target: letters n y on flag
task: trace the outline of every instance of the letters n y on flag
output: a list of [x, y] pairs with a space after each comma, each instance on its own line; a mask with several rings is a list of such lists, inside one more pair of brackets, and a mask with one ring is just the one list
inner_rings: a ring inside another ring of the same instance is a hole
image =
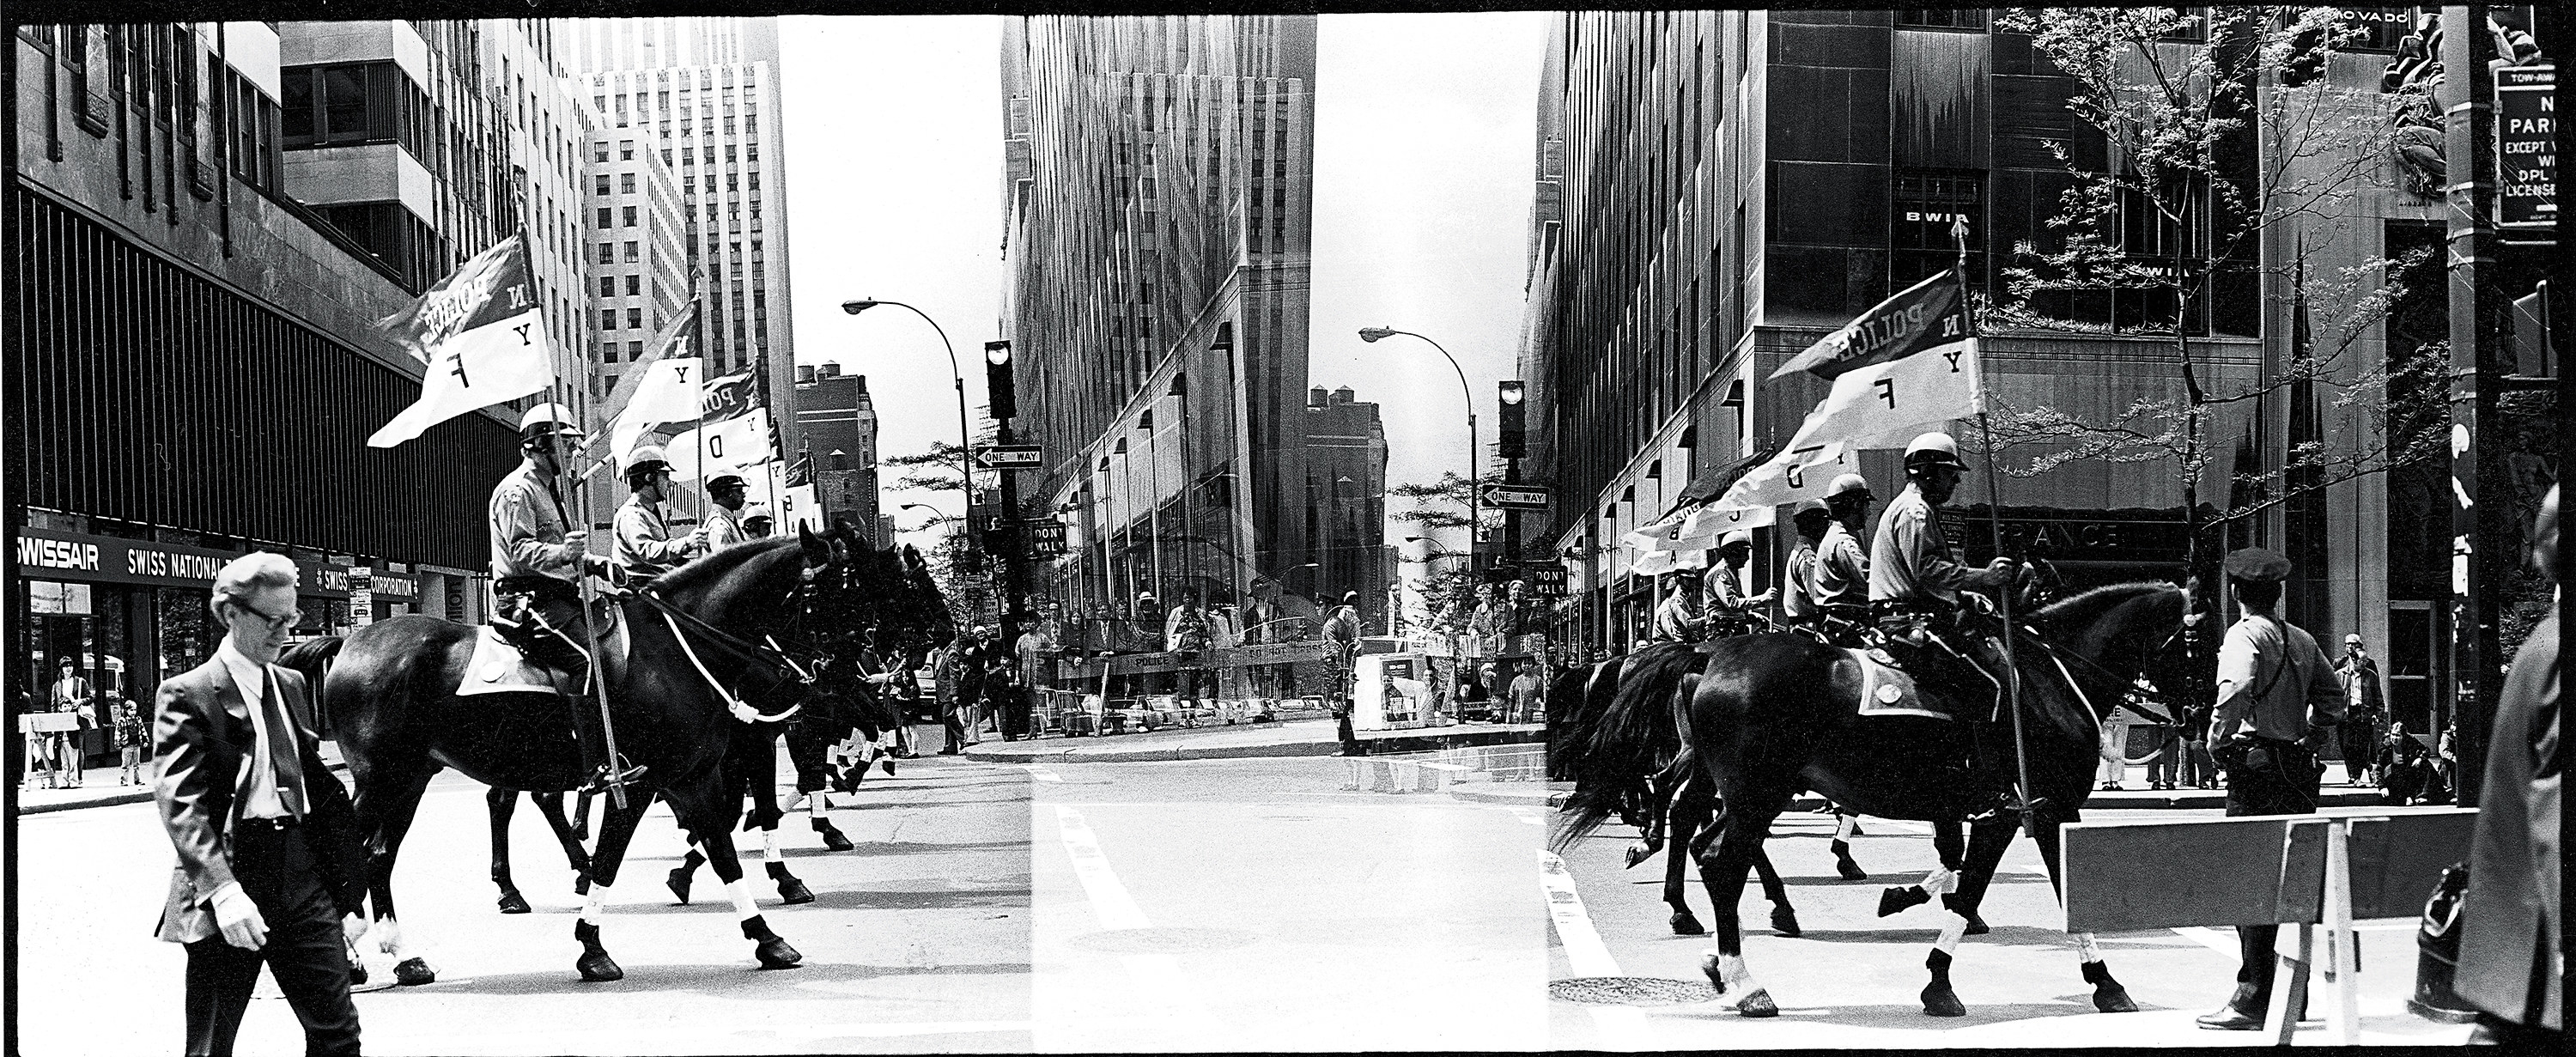
[[377, 324], [427, 365], [421, 397], [369, 437], [370, 447], [391, 447], [416, 437], [435, 424], [468, 412], [545, 390], [555, 381], [551, 349], [532, 285], [532, 272], [521, 235], [513, 235], [474, 257], [410, 306]]
[[1802, 370], [1832, 381], [1832, 389], [1779, 454], [1747, 475], [1712, 507], [1729, 508], [1766, 507], [1820, 496], [1832, 476], [1849, 470], [1847, 455], [1863, 449], [1901, 447], [1920, 432], [1982, 411], [1980, 349], [1966, 310], [1962, 275], [1949, 269], [1886, 300], [1785, 363], [1771, 378]]

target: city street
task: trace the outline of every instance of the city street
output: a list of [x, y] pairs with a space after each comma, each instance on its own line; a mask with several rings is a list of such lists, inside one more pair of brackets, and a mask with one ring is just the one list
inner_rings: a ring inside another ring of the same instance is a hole
[[[1874, 915], [1882, 887], [1917, 882], [1937, 861], [1922, 823], [1865, 818], [1852, 856], [1871, 876], [1858, 882], [1840, 879], [1827, 846], [1835, 825], [1830, 815], [1784, 813], [1766, 846], [1797, 910], [1803, 937], [1790, 940], [1773, 935], [1759, 886], [1748, 881], [1741, 905], [1748, 967], [1782, 1008], [1777, 1019], [1747, 1019], [1709, 994], [1698, 961], [1714, 939], [1671, 935], [1661, 897], [1661, 857], [1623, 871], [1620, 857], [1635, 831], [1614, 824], [1576, 845], [1565, 857], [1590, 937], [1559, 941], [1551, 948], [1550, 979], [1625, 975], [1686, 983], [1674, 1005], [1633, 1006], [1549, 1002], [1551, 1044], [1566, 1049], [1728, 1049], [2246, 1045], [2252, 1034], [2201, 1030], [2192, 1021], [2226, 999], [2237, 962], [2233, 930], [2197, 928], [2098, 936], [2107, 964], [2142, 1009], [2134, 1014], [2095, 1013], [2035, 847], [2017, 838], [1981, 909], [1993, 931], [1961, 941], [1951, 975], [1968, 1016], [1939, 1020], [1924, 1015], [1917, 995], [1928, 979], [1923, 963], [1945, 919], [1934, 906], [1920, 906], [1882, 920]], [[2363, 923], [2362, 1012], [2365, 1044], [2458, 1044], [2469, 1030], [2415, 1018], [2403, 1008], [2415, 971], [2413, 921]], [[2219, 810], [2112, 812], [2122, 822], [2215, 817]], [[2298, 1042], [2320, 1044], [2326, 1003], [2313, 998]], [[1688, 895], [1695, 914], [1710, 923], [1706, 893], [1694, 872]]]

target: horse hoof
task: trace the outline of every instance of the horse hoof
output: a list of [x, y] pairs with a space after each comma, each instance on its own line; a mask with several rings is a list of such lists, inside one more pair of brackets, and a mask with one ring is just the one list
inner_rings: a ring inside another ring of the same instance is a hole
[[838, 852], [854, 851], [855, 845], [837, 827], [823, 821], [817, 828], [828, 850]]
[[774, 935], [758, 942], [755, 953], [761, 969], [770, 970], [793, 968], [801, 963], [801, 954], [784, 940]]
[[498, 898], [499, 912], [505, 914], [525, 914], [533, 912], [531, 906], [516, 889], [502, 891]]
[[1920, 995], [1926, 1015], [1937, 1017], [1958, 1017], [1966, 1015], [1966, 1009], [1949, 986], [1937, 982], [1926, 987]]
[[1631, 845], [1624, 850], [1624, 868], [1632, 868], [1651, 857], [1652, 851], [1641, 843]]
[[1775, 934], [1785, 938], [1798, 938], [1802, 931], [1793, 909], [1785, 905], [1772, 909], [1771, 922]]
[[1877, 917], [1886, 917], [1910, 908], [1929, 902], [1931, 896], [1919, 886], [1885, 887], [1877, 909]]
[[436, 975], [433, 969], [420, 956], [401, 960], [395, 967], [395, 977], [398, 984], [405, 986], [415, 986], [428, 984], [435, 981]]
[[352, 986], [365, 985], [369, 979], [368, 971], [363, 962], [353, 958], [349, 964], [349, 982]]
[[2122, 986], [2113, 983], [2096, 989], [2094, 996], [2094, 1003], [2100, 1013], [2127, 1013], [2138, 1012], [2139, 1008]]
[[1750, 1018], [1761, 1018], [1776, 1017], [1779, 1013], [1779, 1008], [1768, 994], [1766, 989], [1756, 989], [1745, 996], [1737, 1005], [1737, 1011], [1742, 1016]]
[[1851, 881], [1866, 880], [1869, 875], [1851, 859], [1845, 858], [1837, 860], [1837, 871], [1844, 880]]
[[1968, 936], [1985, 935], [1990, 931], [1989, 926], [1979, 917], [1969, 916], [1963, 934]]
[[1670, 928], [1675, 935], [1693, 936], [1706, 934], [1706, 929], [1690, 911], [1684, 910], [1673, 914], [1670, 919]]
[[587, 982], [611, 982], [623, 979], [623, 970], [605, 951], [594, 951], [585, 954], [577, 961], [576, 966], [583, 980]]
[[692, 871], [685, 868], [673, 868], [667, 875], [666, 884], [675, 895], [680, 904], [685, 905], [690, 904], [690, 892], [692, 881]]
[[778, 880], [777, 886], [782, 902], [789, 905], [807, 904], [815, 901], [815, 895], [801, 880], [791, 875], [783, 875]]

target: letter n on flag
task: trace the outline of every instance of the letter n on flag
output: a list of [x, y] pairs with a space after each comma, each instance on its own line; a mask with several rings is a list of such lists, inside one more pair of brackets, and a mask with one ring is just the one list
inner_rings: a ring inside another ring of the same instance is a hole
[[513, 235], [474, 257], [409, 307], [377, 324], [427, 365], [421, 397], [374, 433], [367, 442], [373, 447], [391, 447], [414, 438], [440, 422], [471, 411], [545, 390], [555, 381], [551, 349], [532, 285], [532, 272], [521, 236]]

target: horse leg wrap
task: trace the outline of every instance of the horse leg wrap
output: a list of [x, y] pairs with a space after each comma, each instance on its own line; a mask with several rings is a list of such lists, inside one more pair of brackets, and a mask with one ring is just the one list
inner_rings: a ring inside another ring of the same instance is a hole
[[1839, 850], [1852, 836], [1857, 835], [1859, 828], [1855, 816], [1844, 814], [1838, 814], [1834, 843]]
[[774, 864], [782, 862], [776, 839], [776, 832], [774, 828], [763, 828], [761, 832], [763, 843], [763, 858], [765, 862]]
[[1947, 950], [1936, 950], [1928, 956], [1925, 964], [1931, 978], [1920, 995], [1926, 1015], [1940, 1017], [1953, 1017], [1964, 1016], [1966, 1011], [1951, 986], [1949, 971], [1952, 959]]
[[582, 924], [594, 926], [604, 918], [604, 908], [608, 885], [600, 882], [594, 882], [577, 920]]
[[813, 902], [815, 897], [809, 888], [799, 879], [790, 873], [785, 863], [780, 861], [765, 862], [766, 871], [776, 884], [783, 902], [792, 905]]
[[725, 885], [726, 889], [734, 904], [739, 918], [748, 922], [760, 919], [760, 913], [749, 888], [747, 879], [738, 879]]
[[1950, 952], [1955, 950], [1965, 933], [1968, 925], [1967, 919], [1954, 913], [1949, 921], [1943, 928], [1936, 940], [1936, 954], [1944, 959], [1945, 966]]
[[1732, 987], [1742, 994], [1735, 1004], [1740, 1015], [1754, 1018], [1777, 1016], [1778, 1008], [1767, 992], [1752, 976], [1742, 956], [1712, 952], [1703, 958], [1703, 970], [1710, 978], [1717, 991], [1722, 994]]
[[1930, 872], [1921, 883], [1921, 889], [1930, 894], [1946, 894], [1956, 891], [1958, 887], [1958, 876], [1956, 872], [1946, 867], [1940, 867]]
[[809, 816], [816, 821], [820, 821], [826, 817], [828, 792], [818, 791], [811, 795], [807, 802]]
[[[2087, 982], [2095, 982], [2093, 978], [2095, 970], [2102, 965], [2102, 957], [2093, 933], [2086, 932], [2075, 934], [2079, 960], [2083, 967]], [[2107, 977], [2107, 971], [2102, 974]]]

